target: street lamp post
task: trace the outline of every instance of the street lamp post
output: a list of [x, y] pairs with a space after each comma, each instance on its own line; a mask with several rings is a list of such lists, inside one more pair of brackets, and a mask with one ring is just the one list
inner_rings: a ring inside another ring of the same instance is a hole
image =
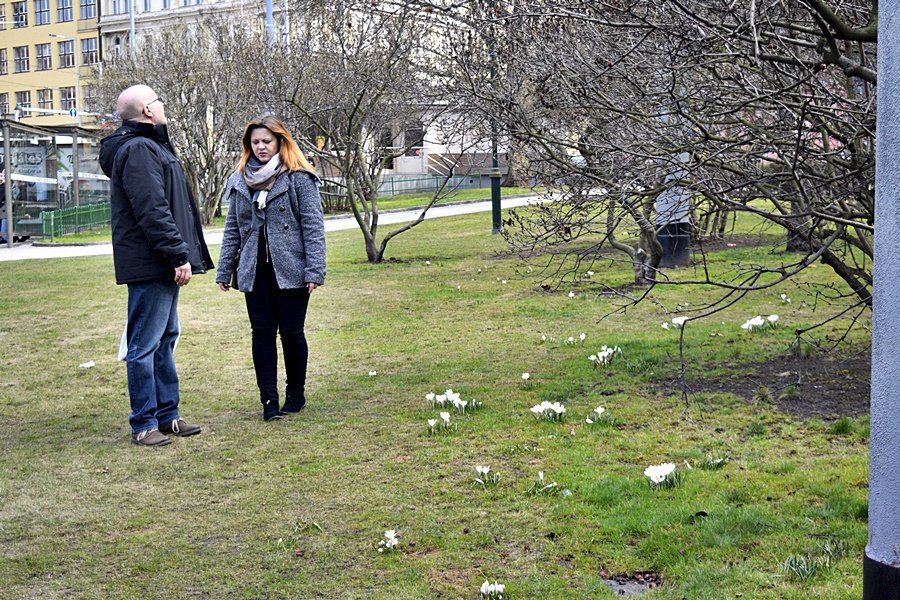
[[871, 427], [869, 461], [868, 541], [863, 559], [863, 600], [900, 600], [900, 475], [900, 437], [896, 433], [900, 422], [900, 404], [897, 400], [900, 389], [900, 372], [896, 369], [900, 339], [900, 320], [897, 310], [900, 305], [900, 290], [896, 284], [900, 271], [900, 262], [892, 248], [900, 236], [900, 213], [896, 196], [900, 190], [900, 171], [897, 160], [900, 155], [900, 105], [889, 100], [900, 94], [900, 17], [896, 10], [885, 10], [878, 24], [878, 51], [879, 96], [888, 101], [878, 102], [877, 115], [878, 119], [875, 192], [876, 220], [873, 301], [871, 363]]
[[[501, 176], [499, 167], [498, 144], [498, 125], [496, 116], [492, 115], [490, 119], [491, 129], [491, 170], [490, 174], [491, 186], [492, 214], [492, 234], [498, 234], [502, 232], [501, 202]], [[495, 85], [497, 75], [496, 42], [492, 25], [488, 39], [488, 47], [490, 66], [490, 84], [493, 89]], [[494, 0], [490, 0], [488, 6], [492, 14], [494, 10]]]

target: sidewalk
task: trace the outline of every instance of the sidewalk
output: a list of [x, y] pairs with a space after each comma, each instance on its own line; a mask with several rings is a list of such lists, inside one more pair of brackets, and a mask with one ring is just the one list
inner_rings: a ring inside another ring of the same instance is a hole
[[[30, 242], [9, 248], [4, 245], [0, 248], [0, 262], [20, 260], [112, 255], [112, 243], [103, 243], [87, 245], [69, 245], [33, 246]], [[445, 205], [431, 208], [425, 215], [428, 220], [438, 218], [491, 211], [491, 200]], [[422, 209], [406, 209], [379, 213], [379, 226], [408, 222], [418, 217]], [[359, 226], [351, 215], [346, 217], [325, 218], [325, 232], [355, 229]], [[534, 196], [521, 196], [502, 200], [502, 208], [506, 209], [543, 202], [544, 198], [535, 194]], [[212, 230], [203, 232], [208, 245], [221, 245], [223, 230]], [[489, 231], [491, 226], [490, 219], [485, 222], [485, 232]]]

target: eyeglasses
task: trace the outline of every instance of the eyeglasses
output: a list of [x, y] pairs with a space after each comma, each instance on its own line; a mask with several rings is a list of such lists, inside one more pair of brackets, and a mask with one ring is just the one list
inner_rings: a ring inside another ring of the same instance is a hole
[[164, 100], [161, 96], [157, 96], [157, 98], [151, 101], [147, 104], [148, 107], [153, 104], [157, 102], [161, 104], [165, 104]]

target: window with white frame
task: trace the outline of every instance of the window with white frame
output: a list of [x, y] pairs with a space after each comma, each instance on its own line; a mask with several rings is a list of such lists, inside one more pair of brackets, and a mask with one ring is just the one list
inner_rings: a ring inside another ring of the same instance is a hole
[[37, 94], [38, 96], [38, 107], [46, 109], [53, 109], [53, 90], [48, 88], [43, 89], [39, 89]]
[[73, 20], [73, 9], [72, 0], [57, 0], [57, 22], [68, 22]]
[[29, 46], [20, 46], [18, 47], [14, 47], [14, 73], [28, 72], [30, 70], [29, 51]]
[[150, 12], [152, 9], [152, 0], [144, 0], [143, 5], [143, 12]]
[[70, 87], [65, 87], [59, 88], [60, 96], [61, 109], [65, 110], [69, 110], [76, 107], [77, 100], [76, 97], [76, 88], [72, 86]]
[[80, 19], [89, 19], [96, 18], [97, 14], [97, 5], [96, 0], [80, 0]]
[[8, 52], [6, 48], [2, 48], [0, 51], [0, 75], [4, 75], [8, 74], [8, 56], [7, 52]]
[[36, 64], [36, 71], [52, 69], [52, 65], [51, 44], [49, 43], [35, 44]]
[[110, 8], [111, 10], [111, 14], [123, 14], [128, 12], [128, 0], [112, 0]]
[[9, 93], [0, 93], [0, 114], [7, 114], [10, 112], [9, 107]]
[[7, 25], [6, 14], [6, 4], [0, 4], [0, 31], [6, 30]]
[[75, 67], [75, 44], [74, 40], [68, 40], [59, 42], [58, 43], [59, 68]]
[[34, 0], [35, 14], [35, 24], [37, 25], [50, 24], [50, 0]]
[[12, 13], [14, 28], [28, 27], [28, 20], [27, 1], [12, 2]]
[[171, 8], [171, 0], [163, 0], [163, 9], [166, 9]]
[[81, 40], [82, 54], [82, 58], [81, 65], [91, 65], [99, 63], [98, 42], [97, 38], [86, 38]]
[[16, 108], [31, 108], [31, 91], [20, 91], [15, 93], [16, 103]]

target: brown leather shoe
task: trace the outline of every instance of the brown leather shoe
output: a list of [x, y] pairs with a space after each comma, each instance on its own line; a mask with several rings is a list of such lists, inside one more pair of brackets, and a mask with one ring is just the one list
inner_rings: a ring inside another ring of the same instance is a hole
[[184, 437], [199, 434], [202, 430], [199, 425], [187, 423], [185, 420], [179, 418], [168, 423], [163, 423], [159, 425], [159, 429], [163, 434]]
[[163, 446], [172, 442], [167, 436], [162, 434], [157, 428], [136, 433], [132, 433], [131, 443], [137, 445], [150, 447]]

